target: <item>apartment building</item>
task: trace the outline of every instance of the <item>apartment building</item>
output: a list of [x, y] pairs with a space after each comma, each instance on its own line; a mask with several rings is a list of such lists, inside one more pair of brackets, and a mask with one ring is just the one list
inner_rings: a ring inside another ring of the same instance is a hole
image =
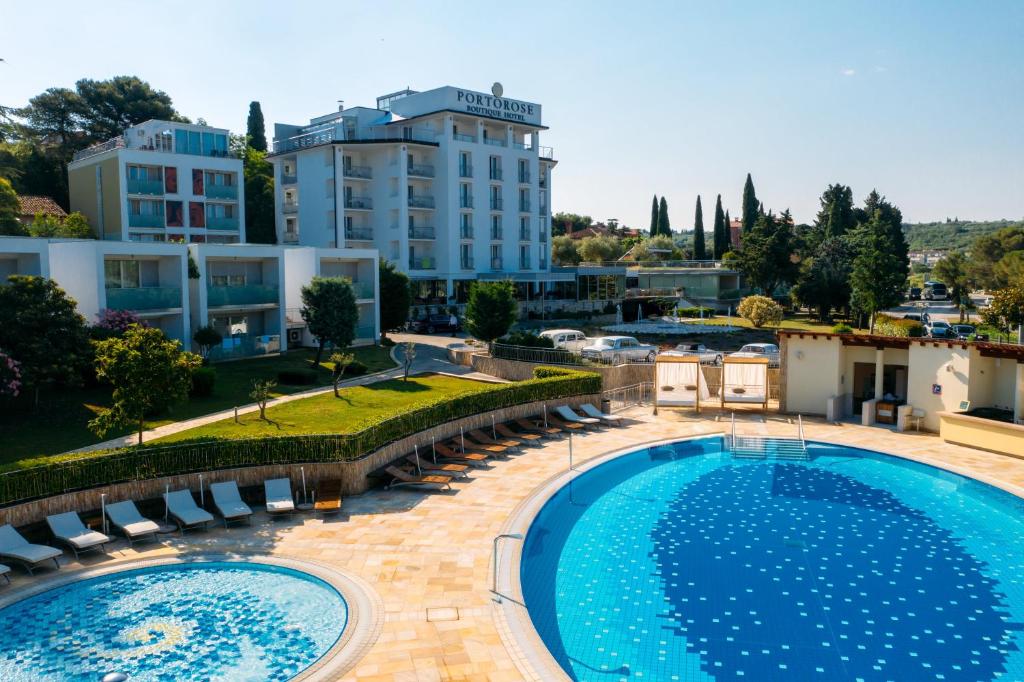
[[228, 147], [229, 130], [206, 126], [156, 120], [151, 120], [127, 129], [122, 135], [76, 153], [68, 168], [71, 210], [85, 214], [100, 240], [146, 242], [227, 243], [245, 243], [245, 227], [242, 161], [232, 155]]
[[280, 243], [320, 247], [374, 248], [413, 279], [417, 300], [442, 302], [459, 298], [475, 279], [511, 279], [536, 292], [550, 276], [549, 262], [551, 174], [556, 163], [551, 148], [539, 146], [543, 126], [540, 104], [505, 98], [498, 83], [489, 94], [448, 86], [422, 92], [405, 90], [378, 97], [376, 106], [344, 109], [311, 119], [308, 125], [276, 124], [271, 162], [275, 166], [277, 231]]
[[49, 253], [47, 240], [27, 237], [0, 236], [0, 284], [5, 283], [9, 275], [21, 275], [49, 277]]

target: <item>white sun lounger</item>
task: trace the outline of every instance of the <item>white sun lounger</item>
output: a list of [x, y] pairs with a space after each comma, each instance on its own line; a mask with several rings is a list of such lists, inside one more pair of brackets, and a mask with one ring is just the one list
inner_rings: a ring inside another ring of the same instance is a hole
[[289, 478], [267, 479], [264, 485], [265, 489], [266, 509], [269, 515], [291, 514], [295, 513], [295, 506]]
[[205, 527], [215, 519], [212, 515], [199, 507], [188, 489], [183, 489], [163, 494], [171, 517], [175, 520], [181, 534], [188, 528], [199, 526]]
[[82, 522], [78, 514], [74, 511], [48, 516], [46, 520], [49, 527], [55, 538], [70, 547], [77, 559], [79, 552], [97, 548], [106, 553], [105, 544], [111, 541], [107, 535], [90, 529]]
[[106, 514], [111, 523], [124, 534], [130, 545], [137, 539], [152, 536], [154, 540], [160, 527], [157, 523], [142, 516], [133, 501], [127, 500], [106, 506]]
[[224, 521], [225, 527], [232, 521], [245, 520], [251, 524], [252, 509], [242, 501], [236, 481], [226, 481], [211, 484], [210, 488], [213, 498], [214, 504]]
[[61, 567], [56, 558], [63, 553], [59, 549], [44, 545], [31, 544], [15, 529], [9, 523], [0, 527], [0, 558], [15, 560], [23, 564], [27, 571], [31, 574], [38, 565], [52, 559], [57, 567]]
[[588, 403], [580, 405], [580, 409], [584, 414], [585, 416], [598, 419], [610, 425], [619, 426], [622, 422], [622, 418], [619, 416], [604, 413], [594, 406]]
[[5, 578], [7, 583], [10, 584], [10, 580], [9, 573], [11, 572], [11, 568], [5, 565], [0, 564], [0, 574]]
[[563, 419], [568, 422], [581, 424], [585, 426], [591, 426], [598, 427], [602, 420], [591, 417], [584, 417], [577, 414], [568, 405], [556, 406], [555, 409], [556, 413]]

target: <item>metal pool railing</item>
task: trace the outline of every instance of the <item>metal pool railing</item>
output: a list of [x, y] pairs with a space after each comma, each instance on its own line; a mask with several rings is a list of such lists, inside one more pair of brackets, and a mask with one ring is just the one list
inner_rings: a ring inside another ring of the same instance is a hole
[[612, 389], [602, 392], [602, 401], [609, 401], [609, 408], [612, 413], [632, 406], [650, 404], [653, 400], [653, 382], [642, 382], [633, 385]]

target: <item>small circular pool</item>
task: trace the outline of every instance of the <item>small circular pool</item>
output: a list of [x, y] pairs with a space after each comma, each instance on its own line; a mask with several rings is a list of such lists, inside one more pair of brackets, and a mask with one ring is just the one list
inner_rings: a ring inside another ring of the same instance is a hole
[[346, 626], [349, 612], [343, 596], [328, 583], [307, 573], [275, 565], [248, 562], [175, 563], [118, 572], [66, 584], [19, 601], [0, 610], [0, 680], [98, 680], [111, 671], [123, 673], [131, 680], [288, 680], [309, 667], [334, 646]]
[[1024, 680], [1021, 642], [1024, 619], [1024, 502], [1005, 491], [929, 466], [876, 453], [825, 444], [809, 444], [809, 460], [736, 458], [719, 438], [704, 438], [644, 449], [612, 459], [584, 473], [554, 494], [534, 519], [523, 544], [520, 573], [523, 596], [534, 627], [558, 665], [574, 680], [758, 680]]

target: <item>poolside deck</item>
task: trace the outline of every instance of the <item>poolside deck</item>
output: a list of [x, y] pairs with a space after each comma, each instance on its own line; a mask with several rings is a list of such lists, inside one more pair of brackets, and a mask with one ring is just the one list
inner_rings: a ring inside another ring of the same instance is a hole
[[[496, 611], [509, 606], [496, 604], [490, 592], [492, 542], [516, 507], [546, 481], [565, 471], [568, 465], [568, 441], [563, 439], [514, 455], [453, 484], [452, 492], [430, 493], [413, 490], [375, 491], [345, 500], [342, 515], [324, 520], [297, 515], [294, 520], [272, 520], [259, 512], [252, 527], [219, 528], [168, 539], [165, 544], [141, 544], [132, 549], [119, 540], [110, 557], [84, 556], [81, 562], [68, 561], [61, 573], [82, 567], [186, 553], [268, 554], [317, 561], [364, 580], [374, 588], [382, 601], [381, 634], [366, 656], [341, 679], [365, 682], [391, 680], [523, 680], [515, 658], [521, 654], [506, 648]], [[1024, 461], [946, 443], [933, 434], [902, 433], [850, 424], [832, 425], [819, 420], [805, 420], [806, 438], [891, 452], [965, 473], [1020, 493], [1024, 488]], [[697, 418], [689, 412], [664, 410], [655, 418], [646, 407], [621, 413], [631, 419], [627, 428], [607, 429], [573, 438], [576, 463], [650, 441], [729, 431], [727, 413], [706, 412]], [[738, 433], [793, 436], [797, 429], [787, 416], [737, 413]], [[17, 591], [54, 572], [39, 572], [33, 580], [16, 568], [9, 591]]]

